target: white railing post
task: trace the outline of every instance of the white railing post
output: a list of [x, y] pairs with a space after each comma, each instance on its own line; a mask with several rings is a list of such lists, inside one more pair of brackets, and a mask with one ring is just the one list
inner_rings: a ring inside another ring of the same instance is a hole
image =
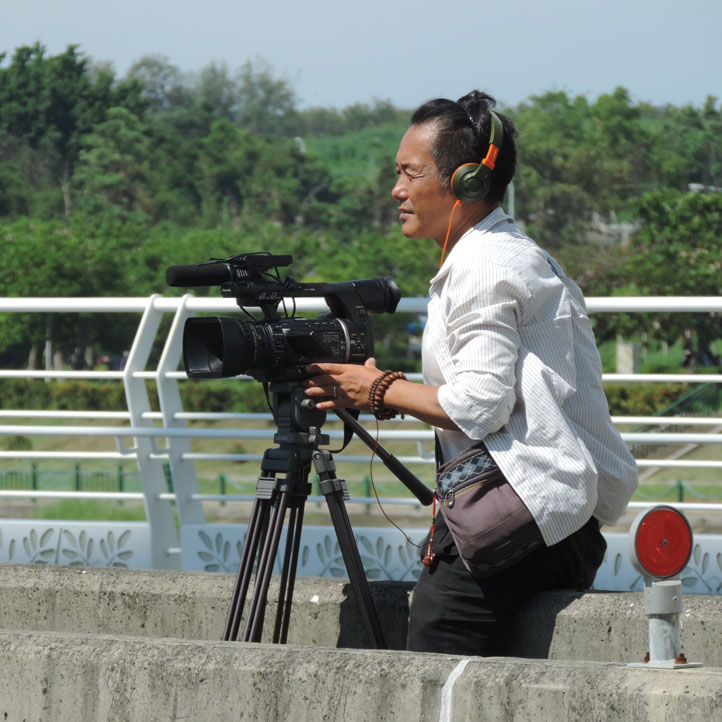
[[[169, 334], [157, 368], [157, 386], [164, 428], [183, 428], [187, 425], [177, 417], [183, 410], [177, 380], [170, 375], [176, 371], [182, 355], [182, 340], [184, 323], [189, 314], [186, 305], [190, 295], [185, 295], [175, 314]], [[176, 497], [176, 508], [180, 524], [201, 524], [206, 522], [201, 502], [192, 498], [200, 492], [194, 462], [184, 458], [191, 450], [190, 440], [183, 437], [169, 437], [167, 442], [169, 463]]]
[[[153, 568], [180, 569], [180, 557], [170, 552], [179, 547], [179, 540], [171, 501], [160, 497], [168, 492], [165, 474], [154, 437], [135, 437], [134, 444], [143, 492], [146, 512], [151, 532], [151, 555]], [[163, 314], [154, 308], [154, 300], [160, 296], [154, 295], [149, 299], [128, 356], [123, 376], [127, 402], [132, 428], [152, 427], [153, 423], [147, 415], [151, 410], [145, 379], [142, 373], [146, 367]]]

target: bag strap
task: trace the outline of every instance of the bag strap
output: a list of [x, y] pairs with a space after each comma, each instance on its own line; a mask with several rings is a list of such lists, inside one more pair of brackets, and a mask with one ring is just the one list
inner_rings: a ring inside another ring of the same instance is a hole
[[438, 472], [443, 460], [442, 457], [442, 453], [440, 441], [437, 433], [435, 430], [434, 434], [435, 446], [435, 467]]

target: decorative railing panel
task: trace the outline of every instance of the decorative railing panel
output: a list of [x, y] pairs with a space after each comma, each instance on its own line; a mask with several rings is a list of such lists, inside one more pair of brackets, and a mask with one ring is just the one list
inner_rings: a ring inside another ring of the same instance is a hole
[[[419, 529], [405, 530], [411, 543], [398, 530], [379, 527], [362, 527], [354, 530], [356, 542], [368, 580], [415, 581], [421, 570], [419, 550], [412, 542], [418, 544], [424, 539], [427, 530]], [[203, 571], [237, 573], [240, 555], [246, 532], [246, 525], [212, 524], [184, 527], [182, 534], [182, 565], [184, 569]], [[304, 527], [297, 575], [343, 578], [347, 575], [333, 527]], [[681, 575], [684, 591], [696, 594], [719, 594], [722, 590], [722, 535], [699, 535], [695, 540], [692, 557]], [[628, 536], [623, 533], [604, 533], [609, 547], [594, 583], [593, 589], [616, 591], [641, 591], [644, 586], [642, 577], [631, 564], [628, 551]], [[286, 541], [282, 536], [281, 549]]]
[[37, 564], [137, 568], [152, 568], [150, 550], [150, 531], [148, 523], [88, 522], [33, 520], [1, 520], [0, 525], [0, 563]]

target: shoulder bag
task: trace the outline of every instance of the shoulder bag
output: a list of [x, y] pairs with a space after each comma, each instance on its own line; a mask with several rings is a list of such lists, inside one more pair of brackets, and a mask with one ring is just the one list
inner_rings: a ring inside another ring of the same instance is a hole
[[510, 566], [544, 543], [539, 529], [530, 512], [508, 482], [491, 456], [483, 442], [479, 442], [449, 461], [439, 466], [436, 473], [436, 495], [439, 500], [442, 514], [462, 561], [474, 576], [487, 576]]

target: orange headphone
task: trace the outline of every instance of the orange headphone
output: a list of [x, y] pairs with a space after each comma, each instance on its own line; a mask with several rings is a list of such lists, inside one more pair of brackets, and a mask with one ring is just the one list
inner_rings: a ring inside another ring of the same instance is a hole
[[490, 111], [491, 123], [491, 130], [487, 154], [481, 163], [467, 163], [460, 166], [454, 172], [451, 179], [451, 189], [457, 199], [451, 211], [445, 240], [443, 245], [440, 266], [443, 262], [451, 232], [454, 213], [461, 202], [472, 203], [481, 200], [486, 197], [490, 189], [491, 177], [503, 140], [503, 126], [501, 121], [495, 113]]
[[503, 141], [503, 126], [501, 121], [495, 113], [490, 111], [491, 123], [491, 130], [487, 154], [481, 163], [467, 163], [460, 166], [453, 174], [451, 180], [451, 190], [461, 202], [472, 203], [480, 200], [486, 197], [490, 188], [492, 172], [495, 166], [498, 154]]

